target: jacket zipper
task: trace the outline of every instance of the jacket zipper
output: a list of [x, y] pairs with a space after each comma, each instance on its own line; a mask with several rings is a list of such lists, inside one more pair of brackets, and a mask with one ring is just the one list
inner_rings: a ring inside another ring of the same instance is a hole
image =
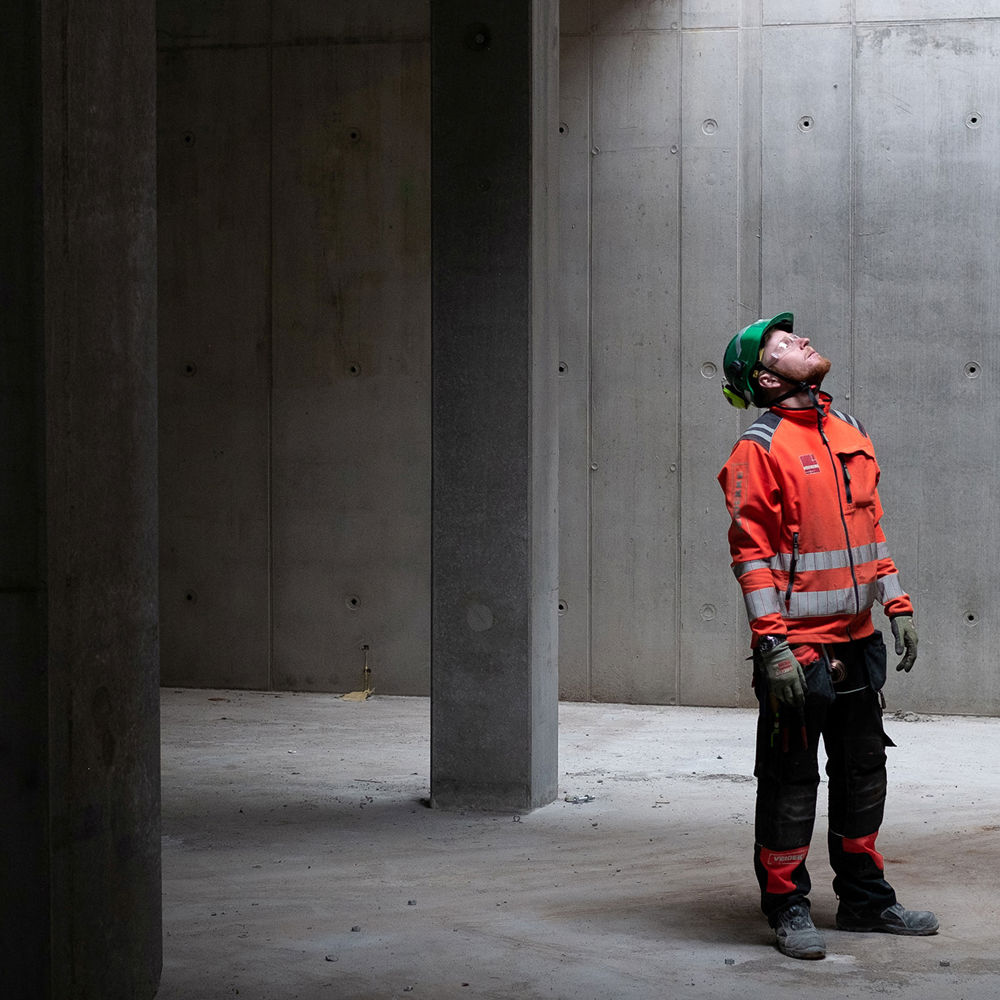
[[842, 469], [846, 495], [846, 500], [848, 504], [853, 503], [851, 488], [850, 484], [851, 480], [850, 474], [848, 470], [846, 461], [841, 457], [841, 465]]
[[[823, 413], [818, 411], [817, 424], [819, 433], [829, 455], [837, 489], [838, 506], [845, 539], [850, 570], [856, 606], [856, 614], [860, 614], [860, 592], [855, 570], [852, 546], [844, 511], [839, 479], [836, 475], [837, 463], [827, 437], [823, 428]], [[849, 484], [850, 478], [845, 465], [842, 461], [841, 465], [844, 476], [845, 489], [847, 493], [848, 501], [852, 503]]]

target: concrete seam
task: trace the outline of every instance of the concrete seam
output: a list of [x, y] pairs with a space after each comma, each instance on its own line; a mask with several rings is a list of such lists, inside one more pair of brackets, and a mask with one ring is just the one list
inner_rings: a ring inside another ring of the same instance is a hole
[[[593, 411], [594, 405], [593, 382], [594, 349], [593, 332], [593, 259], [594, 212], [593, 191], [594, 157], [589, 155], [587, 177], [587, 239], [588, 243], [587, 272], [587, 383], [586, 434], [588, 467], [593, 461]], [[588, 475], [586, 497], [587, 531], [587, 639], [586, 686], [588, 699], [593, 700], [593, 648], [594, 571], [593, 563], [594, 541], [594, 508], [593, 499], [594, 475]], [[590, 32], [588, 49], [587, 100], [588, 133], [591, 147], [594, 143], [594, 37], [592, 12], [588, 3], [588, 17]]]
[[856, 107], [856, 72], [857, 20], [856, 0], [852, 0], [851, 9], [850, 95], [848, 128], [849, 134], [848, 224], [847, 273], [849, 312], [848, 325], [849, 392], [852, 410], [856, 393], [855, 374], [855, 326], [856, 304], [855, 255], [857, 156], [855, 129]]
[[266, 677], [267, 690], [274, 690], [274, 548], [273, 457], [274, 359], [274, 112], [274, 74], [273, 70], [274, 42], [274, 17], [273, 0], [268, 1], [268, 54], [267, 63], [269, 104], [268, 111], [268, 225], [269, 267], [267, 314], [267, 369], [266, 418], [267, 438], [265, 475], [267, 511], [266, 515], [267, 609]]
[[757, 78], [759, 119], [757, 143], [758, 163], [758, 231], [757, 250], [758, 254], [757, 277], [758, 292], [757, 299], [757, 315], [761, 315], [763, 310], [763, 263], [764, 233], [763, 229], [764, 215], [764, 118], [763, 111], [764, 89], [764, 55], [763, 51], [764, 29], [764, 0], [759, 0], [759, 13], [757, 31]]
[[678, 31], [677, 101], [679, 130], [678, 142], [680, 146], [675, 197], [677, 272], [678, 301], [677, 308], [679, 345], [677, 355], [682, 360], [679, 382], [679, 400], [675, 436], [675, 453], [678, 471], [674, 540], [675, 545], [673, 608], [674, 613], [673, 642], [674, 675], [673, 682], [673, 704], [679, 704], [681, 687], [681, 653], [683, 645], [681, 637], [682, 616], [680, 611], [683, 550], [682, 538], [683, 528], [683, 493], [682, 486], [683, 428], [680, 416], [684, 411], [684, 331], [683, 326], [684, 308], [683, 205], [684, 162], [683, 133], [684, 109], [684, 69], [685, 31], [679, 24]]

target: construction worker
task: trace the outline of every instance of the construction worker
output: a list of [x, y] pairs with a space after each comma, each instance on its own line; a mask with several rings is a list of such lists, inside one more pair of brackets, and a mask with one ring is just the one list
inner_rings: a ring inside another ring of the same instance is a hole
[[840, 930], [932, 935], [939, 927], [934, 913], [904, 909], [884, 875], [884, 861], [874, 845], [883, 817], [886, 787], [885, 747], [893, 745], [883, 731], [881, 689], [886, 679], [886, 649], [870, 612], [877, 599], [890, 619], [901, 671], [910, 672], [918, 652], [911, 600], [902, 588], [881, 527], [882, 509], [877, 490], [880, 473], [870, 439], [858, 420], [831, 407], [832, 398], [819, 389], [831, 363], [794, 331], [791, 312], [750, 324], [731, 340], [724, 355], [724, 394], [735, 407], [761, 406], [766, 411], [741, 435], [719, 476], [731, 517], [729, 536], [733, 570], [741, 586], [752, 633], [754, 684], [759, 703], [755, 774], [757, 778], [754, 867], [760, 885], [762, 910], [776, 933], [777, 949], [794, 958], [817, 959], [826, 956], [824, 937], [811, 921], [806, 860], [813, 831], [819, 775], [816, 752], [823, 737], [829, 783], [829, 852], [839, 904], [835, 923]]

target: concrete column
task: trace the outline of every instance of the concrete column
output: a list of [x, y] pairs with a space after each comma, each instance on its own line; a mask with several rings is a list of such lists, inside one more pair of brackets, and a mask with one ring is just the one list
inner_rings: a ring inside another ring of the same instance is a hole
[[0, 161], [0, 192], [5, 238], [1, 259], [4, 326], [0, 399], [5, 432], [0, 438], [4, 477], [0, 539], [0, 625], [4, 662], [0, 711], [0, 794], [7, 833], [0, 887], [7, 919], [1, 935], [4, 996], [35, 998], [143, 998], [155, 995], [161, 967], [157, 606], [155, 87], [154, 4], [148, 0], [109, 0], [97, 5], [61, 0], [16, 0], [4, 7], [0, 45], [5, 155]]
[[0, 604], [0, 874], [0, 967], [4, 993], [17, 997], [48, 997], [49, 911], [47, 756], [48, 709], [45, 658], [46, 653], [43, 352], [41, 262], [41, 149], [39, 31], [37, 5], [27, 1], [4, 5], [0, 14], [0, 119], [4, 152], [0, 159], [0, 309], [4, 321], [0, 338]]
[[557, 784], [557, 334], [553, 301], [557, 156], [551, 146], [557, 134], [558, 0], [432, 0], [432, 165], [433, 417], [431, 798], [435, 807], [527, 810], [553, 801]]

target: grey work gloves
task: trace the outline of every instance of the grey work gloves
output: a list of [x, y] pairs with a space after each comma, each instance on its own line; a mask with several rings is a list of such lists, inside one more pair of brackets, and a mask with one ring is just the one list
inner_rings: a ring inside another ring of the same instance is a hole
[[782, 641], [770, 650], [762, 654], [762, 661], [766, 671], [770, 692], [779, 704], [785, 704], [801, 710], [805, 700], [806, 683], [803, 670], [791, 650], [787, 641]]
[[918, 639], [912, 616], [906, 615], [899, 615], [891, 619], [891, 628], [895, 641], [895, 653], [903, 657], [896, 667], [897, 671], [910, 671], [917, 657]]

